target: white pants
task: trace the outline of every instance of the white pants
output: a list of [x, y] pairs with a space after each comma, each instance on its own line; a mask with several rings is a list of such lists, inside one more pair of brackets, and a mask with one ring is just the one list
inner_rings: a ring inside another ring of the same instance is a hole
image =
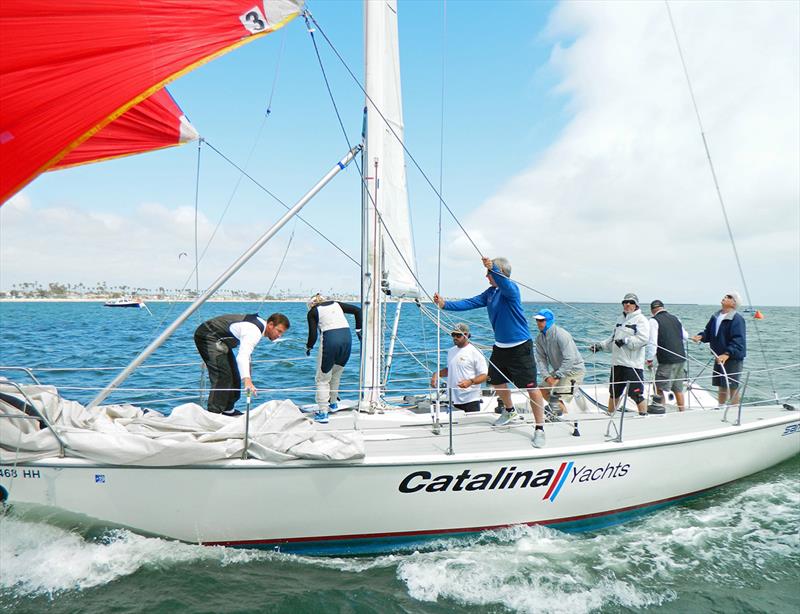
[[341, 377], [344, 367], [334, 364], [330, 371], [326, 373], [322, 372], [321, 365], [323, 353], [322, 340], [317, 355], [317, 368], [315, 380], [316, 384], [316, 402], [321, 410], [328, 411], [330, 403], [335, 403], [338, 398]]

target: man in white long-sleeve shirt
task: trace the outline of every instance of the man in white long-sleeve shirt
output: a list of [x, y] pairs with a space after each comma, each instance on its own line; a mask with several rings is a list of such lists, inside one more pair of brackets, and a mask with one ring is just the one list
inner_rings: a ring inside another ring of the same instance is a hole
[[[246, 390], [256, 394], [256, 388], [252, 381], [250, 371], [250, 357], [255, 347], [264, 336], [274, 341], [283, 335], [290, 325], [288, 318], [284, 314], [274, 313], [266, 321], [256, 314], [232, 314], [219, 316], [203, 323], [195, 331], [194, 338], [197, 349], [208, 369], [211, 389], [208, 400], [208, 411], [228, 415], [237, 415], [241, 414], [234, 409], [235, 402], [241, 397], [240, 389], [243, 382]], [[234, 358], [233, 349], [238, 347], [238, 353]]]
[[649, 321], [650, 327], [649, 341], [646, 351], [646, 362], [648, 369], [653, 369], [654, 358], [658, 361], [655, 377], [656, 393], [653, 397], [653, 403], [648, 409], [648, 413], [665, 413], [664, 401], [667, 392], [671, 390], [674, 394], [679, 411], [684, 411], [685, 407], [684, 392], [684, 386], [686, 355], [684, 343], [688, 338], [688, 334], [677, 317], [667, 312], [662, 301], [657, 299], [651, 302], [650, 306], [652, 317]]

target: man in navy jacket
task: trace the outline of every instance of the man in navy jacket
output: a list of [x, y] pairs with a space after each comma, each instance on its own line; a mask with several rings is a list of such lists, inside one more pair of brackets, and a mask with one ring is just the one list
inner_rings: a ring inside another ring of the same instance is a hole
[[737, 292], [730, 292], [721, 299], [721, 309], [711, 317], [704, 330], [691, 338], [696, 342], [709, 343], [712, 352], [715, 356], [714, 374], [712, 378], [712, 384], [718, 387], [718, 399], [721, 406], [727, 402], [736, 405], [739, 401], [739, 387], [744, 359], [746, 355], [746, 324], [743, 317], [736, 310], [741, 301], [740, 296]]

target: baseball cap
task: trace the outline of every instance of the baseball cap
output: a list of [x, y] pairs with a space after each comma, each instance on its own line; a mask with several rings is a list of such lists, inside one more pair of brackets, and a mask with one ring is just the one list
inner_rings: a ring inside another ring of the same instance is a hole
[[469, 326], [465, 323], [455, 323], [451, 330], [451, 333], [458, 333], [463, 334], [469, 336], [470, 332]]
[[740, 294], [736, 291], [734, 290], [727, 293], [727, 295], [731, 297], [734, 301], [736, 304], [737, 308], [741, 306], [741, 298]]
[[664, 303], [660, 300], [656, 299], [657, 300], [653, 300], [650, 304], [650, 309], [662, 308], [664, 307]]

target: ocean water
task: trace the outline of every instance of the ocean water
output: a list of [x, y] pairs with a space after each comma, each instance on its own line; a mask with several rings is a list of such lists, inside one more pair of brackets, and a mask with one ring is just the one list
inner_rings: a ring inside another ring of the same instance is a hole
[[[485, 533], [475, 538], [443, 541], [430, 551], [378, 557], [312, 558], [254, 550], [195, 546], [141, 536], [122, 530], [104, 532], [25, 521], [8, 514], [0, 517], [0, 608], [17, 612], [462, 612], [800, 612], [800, 456], [781, 465], [721, 488], [708, 496], [662, 510], [616, 528], [572, 536], [545, 527], [515, 528]], [[32, 366], [37, 377], [60, 388], [63, 396], [87, 402], [113, 375], [150, 342], [184, 305], [150, 304], [153, 316], [144, 310], [107, 309], [96, 303], [0, 303], [0, 365]], [[201, 385], [199, 364], [192, 341], [193, 328], [207, 317], [231, 312], [286, 312], [294, 324], [278, 344], [261, 343], [256, 351], [253, 375], [262, 400], [281, 395], [275, 388], [293, 388], [292, 398], [312, 400], [314, 361], [304, 355], [306, 332], [304, 304], [214, 303], [206, 306], [138, 371], [111, 400], [131, 400], [155, 408], [199, 397]], [[757, 329], [748, 317], [748, 369], [752, 369], [746, 400], [800, 395], [800, 309], [768, 307]], [[436, 353], [422, 348], [436, 346], [434, 327], [415, 305], [406, 305], [392, 375], [397, 389], [422, 388]], [[556, 306], [557, 322], [572, 332], [581, 347], [608, 334], [619, 306], [585, 303], [573, 309]], [[691, 333], [701, 330], [714, 306], [678, 305], [670, 307]], [[691, 345], [689, 370], [702, 384], [709, 369], [706, 347]], [[476, 343], [492, 342], [484, 312], [458, 314], [472, 325]], [[608, 356], [584, 354], [593, 377], [601, 382], [607, 379]], [[357, 382], [357, 359], [352, 358], [343, 385], [353, 390]], [[525, 311], [533, 313], [542, 305], [528, 304]]]

